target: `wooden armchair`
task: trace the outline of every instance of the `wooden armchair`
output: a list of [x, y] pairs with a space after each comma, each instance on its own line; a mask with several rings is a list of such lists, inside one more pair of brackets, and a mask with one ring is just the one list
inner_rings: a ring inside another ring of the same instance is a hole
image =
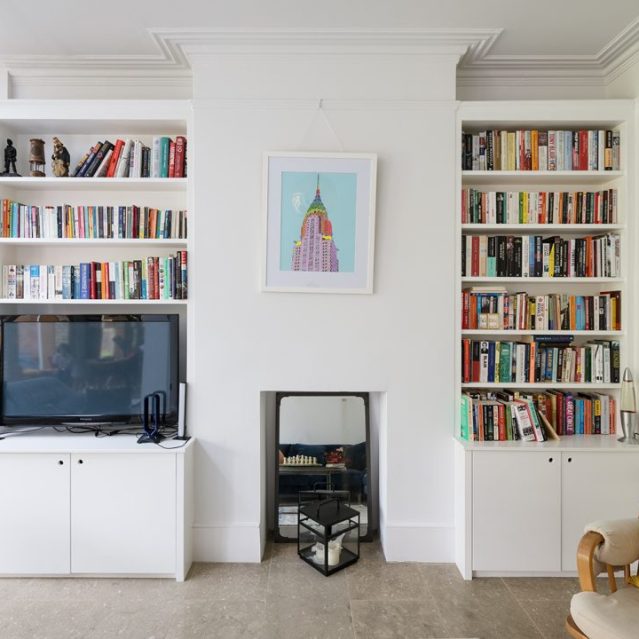
[[[639, 588], [629, 585], [631, 578], [630, 565], [639, 559], [639, 520], [627, 520], [603, 521], [588, 525], [578, 547], [577, 556], [578, 573], [582, 592], [575, 595], [572, 600], [565, 627], [569, 634], [576, 639], [636, 639], [639, 635]], [[607, 572], [610, 594], [606, 595], [597, 592], [597, 574]], [[623, 584], [618, 588], [615, 572], [623, 569]]]

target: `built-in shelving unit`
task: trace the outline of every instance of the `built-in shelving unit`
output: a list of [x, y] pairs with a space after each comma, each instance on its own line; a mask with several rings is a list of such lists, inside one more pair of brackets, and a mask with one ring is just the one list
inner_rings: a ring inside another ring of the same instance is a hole
[[[138, 139], [150, 147], [154, 136], [187, 136], [187, 154], [192, 158], [192, 142], [190, 134], [190, 106], [188, 102], [176, 100], [130, 101], [107, 100], [31, 101], [9, 100], [0, 102], [0, 140], [3, 147], [7, 137], [12, 139], [18, 155], [17, 170], [22, 177], [0, 177], [0, 198], [35, 206], [135, 206], [171, 210], [188, 210], [188, 229], [191, 233], [193, 216], [190, 210], [190, 178], [53, 178], [51, 165], [52, 137], [58, 136], [70, 152], [72, 171], [78, 161], [97, 140]], [[179, 251], [190, 251], [190, 239], [52, 239], [0, 238], [0, 264], [76, 264], [82, 262], [120, 262], [124, 260], [141, 260], [150, 256], [165, 258]], [[176, 313], [180, 315], [181, 378], [186, 379], [186, 363], [190, 346], [187, 337], [187, 299], [7, 299], [0, 296], [0, 312], [5, 314], [57, 312], [96, 312], [87, 310], [104, 307], [104, 312], [145, 312]], [[46, 177], [29, 177], [30, 138], [39, 138], [45, 141]]]
[[[457, 235], [456, 271], [457, 275], [456, 338], [458, 349], [456, 356], [456, 398], [464, 391], [474, 389], [487, 391], [505, 389], [538, 391], [548, 389], [575, 391], [604, 391], [618, 398], [620, 385], [615, 383], [570, 383], [550, 382], [508, 383], [482, 382], [462, 383], [462, 339], [501, 341], [530, 341], [536, 336], [572, 335], [581, 344], [591, 339], [619, 340], [621, 369], [633, 362], [633, 339], [628, 326], [634, 305], [632, 261], [628, 249], [633, 232], [631, 175], [634, 169], [632, 153], [634, 131], [631, 110], [620, 102], [581, 104], [577, 110], [571, 103], [484, 103], [461, 104], [458, 121], [459, 167], [462, 163], [462, 134], [491, 130], [577, 130], [581, 129], [612, 130], [620, 133], [620, 170], [572, 170], [568, 171], [510, 170], [458, 170], [457, 204], [455, 212]], [[466, 236], [558, 236], [567, 239], [607, 234], [618, 234], [621, 240], [621, 269], [617, 277], [506, 277], [461, 275], [463, 241]], [[504, 330], [497, 328], [462, 328], [462, 290], [474, 288], [501, 287], [508, 293], [527, 293], [534, 296], [560, 294], [593, 296], [613, 289], [621, 291], [622, 302], [621, 330], [538, 330], [532, 329]], [[615, 188], [617, 199], [617, 220], [607, 224], [468, 223], [461, 217], [463, 189], [475, 189], [482, 192], [517, 192], [598, 191]], [[455, 435], [459, 436], [459, 410], [456, 405]]]

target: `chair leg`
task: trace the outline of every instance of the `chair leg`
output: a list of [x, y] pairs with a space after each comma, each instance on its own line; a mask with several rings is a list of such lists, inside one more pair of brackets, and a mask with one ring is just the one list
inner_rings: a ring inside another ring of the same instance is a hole
[[567, 620], [566, 618], [565, 628], [569, 635], [575, 639], [589, 639], [586, 635], [582, 633], [575, 623], [571, 616], [572, 615], [568, 615]]

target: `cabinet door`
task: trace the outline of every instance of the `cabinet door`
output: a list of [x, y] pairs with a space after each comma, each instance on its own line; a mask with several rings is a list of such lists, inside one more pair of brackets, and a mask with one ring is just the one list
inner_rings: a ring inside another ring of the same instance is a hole
[[70, 569], [69, 530], [70, 496], [69, 473], [69, 455], [39, 454], [1, 454], [0, 459], [0, 574], [68, 574]]
[[522, 451], [475, 451], [473, 455], [473, 570], [509, 572], [560, 571], [561, 509], [561, 460], [558, 454]]
[[72, 491], [71, 530], [72, 549], [71, 567], [72, 573], [109, 573], [114, 574], [135, 573], [174, 574], [176, 567], [176, 474], [175, 455], [159, 454], [73, 454], [71, 458], [71, 487]]
[[607, 519], [636, 518], [639, 513], [639, 452], [589, 452], [563, 453], [562, 468], [563, 503], [562, 526], [562, 569], [566, 571], [576, 571], [576, 555], [578, 543], [583, 534], [585, 525], [593, 521]]

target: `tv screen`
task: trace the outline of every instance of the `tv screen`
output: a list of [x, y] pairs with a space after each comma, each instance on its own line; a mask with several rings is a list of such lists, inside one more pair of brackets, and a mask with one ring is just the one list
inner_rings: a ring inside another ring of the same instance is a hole
[[177, 416], [178, 390], [178, 315], [102, 315], [2, 316], [2, 424], [127, 423], [133, 424], [142, 422], [144, 395], [159, 391], [166, 399], [166, 424], [174, 424]]

